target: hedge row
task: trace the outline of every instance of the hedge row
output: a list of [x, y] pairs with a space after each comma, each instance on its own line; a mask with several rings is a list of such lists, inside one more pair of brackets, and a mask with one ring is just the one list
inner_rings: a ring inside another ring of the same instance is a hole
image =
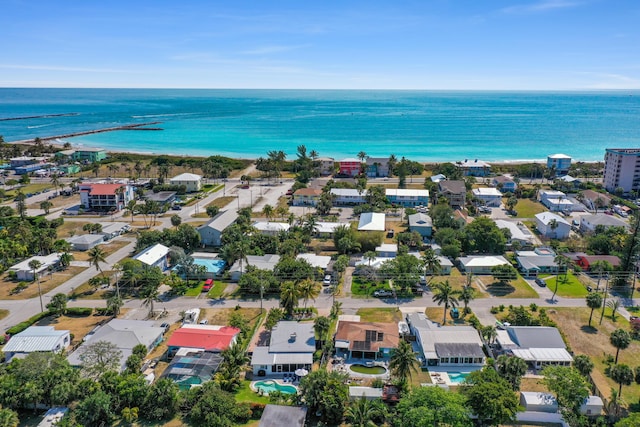
[[33, 316], [27, 320], [16, 325], [8, 329], [7, 329], [6, 333], [12, 336], [21, 332], [40, 320], [52, 314], [48, 310], [37, 314]]
[[93, 312], [93, 308], [81, 307], [72, 307], [66, 309], [66, 315], [73, 316], [88, 316], [92, 314]]

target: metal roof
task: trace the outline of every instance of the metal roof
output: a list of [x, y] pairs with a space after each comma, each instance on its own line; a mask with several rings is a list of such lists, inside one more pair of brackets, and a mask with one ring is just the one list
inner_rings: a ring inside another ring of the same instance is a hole
[[306, 407], [284, 406], [269, 404], [267, 404], [264, 410], [258, 427], [297, 427], [295, 426], [303, 427], [305, 424], [307, 409]]
[[509, 326], [507, 330], [511, 339], [521, 348], [558, 348], [565, 349], [566, 346], [558, 330], [554, 327], [534, 326]]
[[51, 326], [32, 326], [28, 328], [12, 337], [4, 347], [3, 351], [7, 353], [22, 353], [41, 352], [54, 351], [60, 344], [60, 342], [65, 336], [69, 336], [69, 330], [56, 330]]
[[184, 173], [170, 179], [170, 183], [172, 181], [199, 181], [203, 178], [199, 175], [190, 173]]
[[367, 212], [361, 214], [358, 227], [358, 231], [385, 231], [385, 218], [386, 218], [384, 213]]

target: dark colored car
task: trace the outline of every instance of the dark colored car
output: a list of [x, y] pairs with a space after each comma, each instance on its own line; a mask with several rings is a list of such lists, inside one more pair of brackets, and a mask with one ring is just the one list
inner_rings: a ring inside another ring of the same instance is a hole
[[173, 210], [178, 211], [182, 209], [181, 206], [177, 205], [174, 205], [170, 208]]
[[546, 282], [543, 280], [539, 278], [536, 278], [535, 281], [535, 283], [541, 287], [546, 287]]

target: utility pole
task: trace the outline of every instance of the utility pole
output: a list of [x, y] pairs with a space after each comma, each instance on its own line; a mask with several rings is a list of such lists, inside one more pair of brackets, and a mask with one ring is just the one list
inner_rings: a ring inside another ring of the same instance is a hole
[[609, 274], [607, 274], [606, 281], [605, 289], [602, 307], [601, 317], [599, 323], [601, 326], [606, 306], [606, 300], [608, 292], [609, 280]]

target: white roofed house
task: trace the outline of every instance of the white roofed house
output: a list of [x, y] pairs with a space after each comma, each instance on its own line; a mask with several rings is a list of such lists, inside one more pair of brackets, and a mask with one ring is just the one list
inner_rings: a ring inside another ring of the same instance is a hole
[[555, 173], [556, 176], [564, 175], [568, 173], [573, 158], [565, 154], [559, 153], [557, 154], [552, 154], [547, 157], [547, 168]]
[[185, 186], [186, 191], [187, 193], [200, 191], [202, 187], [202, 178], [200, 175], [189, 173], [184, 173], [170, 179], [170, 184], [178, 186]]
[[332, 237], [335, 231], [339, 227], [344, 226], [348, 227], [352, 226], [348, 223], [330, 222], [317, 222], [314, 228], [315, 234], [319, 237]]
[[145, 249], [132, 258], [139, 261], [151, 267], [159, 267], [162, 271], [166, 270], [168, 266], [167, 261], [167, 257], [170, 249], [159, 243]]
[[542, 190], [538, 192], [538, 197], [541, 203], [551, 211], [555, 212], [566, 211], [581, 211], [585, 208], [579, 203], [577, 203], [572, 200], [564, 193], [560, 191], [550, 190]]
[[405, 207], [428, 206], [429, 200], [429, 191], [425, 189], [386, 189], [385, 194], [389, 202], [393, 205], [400, 205]]
[[464, 175], [467, 176], [483, 177], [489, 175], [491, 171], [491, 165], [488, 163], [481, 160], [475, 159], [466, 159], [461, 162], [456, 162], [456, 166], [462, 169]]
[[475, 198], [483, 202], [484, 205], [491, 207], [500, 207], [502, 200], [502, 193], [498, 189], [490, 187], [492, 188], [476, 188], [472, 190], [472, 193]]
[[78, 251], [86, 251], [104, 242], [104, 236], [101, 234], [85, 234], [81, 235], [77, 235], [64, 239], [72, 245], [73, 250]]
[[366, 203], [366, 199], [367, 191], [360, 191], [356, 189], [346, 188], [332, 188], [330, 192], [333, 198], [333, 201], [336, 206], [344, 206], [357, 205]]
[[313, 253], [304, 253], [297, 255], [296, 259], [300, 260], [304, 260], [308, 262], [312, 267], [322, 270], [323, 272], [327, 270], [331, 262], [331, 256], [325, 256], [317, 255]]
[[593, 215], [584, 215], [580, 217], [580, 230], [583, 232], [595, 232], [596, 227], [601, 226], [606, 229], [612, 227], [624, 227], [625, 229], [629, 229], [629, 224], [626, 222], [614, 216], [605, 214], [595, 214]]
[[99, 223], [102, 227], [101, 231], [97, 233], [104, 236], [105, 240], [109, 240], [127, 232], [131, 230], [131, 226], [124, 222], [101, 222]]
[[254, 348], [251, 361], [254, 376], [277, 375], [296, 371], [299, 367], [310, 371], [313, 364], [313, 354], [316, 350], [315, 335], [312, 322], [281, 321], [273, 328], [268, 346], [259, 346]]
[[496, 219], [494, 221], [499, 229], [504, 229], [509, 230], [510, 236], [507, 243], [510, 245], [517, 241], [521, 246], [530, 246], [535, 243], [535, 238], [526, 226], [520, 222], [516, 222], [505, 220]]
[[537, 248], [532, 251], [518, 251], [516, 254], [516, 259], [519, 269], [525, 277], [536, 277], [540, 274], [555, 274], [559, 272], [559, 265], [555, 260], [556, 256], [555, 252], [549, 248]]
[[570, 366], [573, 360], [571, 354], [566, 350], [566, 346], [558, 330], [554, 327], [534, 326], [508, 326], [503, 329], [498, 329], [496, 341], [501, 349], [514, 356], [523, 359], [535, 369], [539, 370], [548, 365]]
[[31, 326], [23, 331], [13, 336], [2, 349], [5, 355], [7, 364], [14, 357], [21, 358], [31, 353], [38, 352], [52, 352], [59, 353], [66, 349], [70, 344], [70, 330], [55, 330], [53, 326]]
[[361, 214], [358, 226], [358, 231], [385, 231], [386, 227], [385, 222], [385, 213], [380, 213], [369, 212]]
[[481, 256], [477, 255], [475, 256], [467, 256], [458, 258], [458, 261], [463, 270], [468, 273], [489, 275], [487, 274], [492, 274], [492, 267], [511, 264], [502, 256], [498, 255], [491, 255]]
[[9, 268], [9, 271], [13, 271], [16, 272], [16, 278], [21, 281], [35, 281], [34, 272], [34, 270], [28, 265], [32, 261], [38, 261], [40, 265], [35, 271], [37, 277], [41, 277], [51, 271], [57, 269], [60, 263], [60, 254], [54, 253], [44, 256], [34, 256], [19, 263]]
[[263, 270], [273, 271], [273, 270], [280, 260], [280, 255], [271, 254], [267, 254], [262, 256], [254, 255], [249, 255], [243, 260], [238, 260], [230, 267], [229, 271], [232, 281], [238, 281], [242, 274], [247, 271], [248, 265], [258, 269]]
[[288, 223], [276, 222], [271, 222], [257, 221], [252, 224], [253, 228], [260, 233], [266, 235], [275, 236], [282, 232], [286, 232], [290, 229], [290, 225]]
[[548, 238], [563, 239], [569, 236], [571, 229], [571, 225], [563, 218], [551, 212], [542, 212], [535, 215], [536, 227], [539, 232], [544, 236]]

